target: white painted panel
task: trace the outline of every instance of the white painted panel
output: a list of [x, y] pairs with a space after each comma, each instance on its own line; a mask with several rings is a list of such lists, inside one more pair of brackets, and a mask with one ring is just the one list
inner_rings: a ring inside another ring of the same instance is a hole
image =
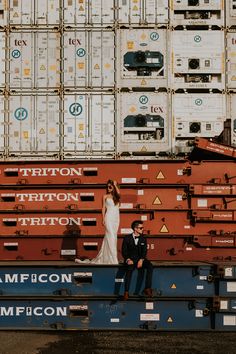
[[35, 46], [34, 50], [35, 66], [35, 81], [34, 86], [37, 88], [56, 88], [60, 86], [60, 34], [55, 32], [35, 32]]
[[9, 13], [8, 9], [8, 5], [6, 0], [0, 0], [0, 27], [6, 26], [9, 20], [8, 19], [8, 13]]
[[114, 96], [107, 94], [74, 94], [70, 95], [65, 95], [64, 100], [64, 148], [65, 154], [67, 153], [78, 154], [98, 152], [103, 153], [114, 151]]
[[10, 0], [10, 24], [13, 26], [22, 26], [22, 27], [30, 25], [45, 26], [51, 26], [58, 25], [60, 21], [60, 0]]
[[46, 25], [50, 26], [54, 25], [58, 25], [60, 22], [60, 0], [35, 0], [35, 12], [34, 10], [35, 16], [35, 24], [41, 26]]
[[167, 152], [170, 146], [170, 138], [171, 126], [169, 123], [168, 100], [168, 95], [165, 93], [155, 93], [145, 92], [131, 93], [122, 93], [118, 94], [117, 103], [118, 101], [118, 116], [117, 120], [118, 136], [117, 149], [120, 154], [127, 152], [132, 153], [138, 152], [140, 153], [153, 152], [158, 153], [165, 150]]
[[98, 27], [102, 27], [111, 26], [114, 24], [114, 0], [63, 0], [63, 8], [64, 24], [74, 27], [84, 27], [84, 25], [93, 25]]
[[32, 25], [34, 22], [34, 0], [9, 0], [10, 10], [10, 23], [12, 26], [23, 25]]
[[224, 127], [224, 122], [226, 119], [226, 94], [202, 94], [172, 94], [173, 119], [175, 128], [174, 133], [175, 138], [195, 138], [195, 136], [204, 137], [213, 137], [219, 135], [222, 131]]
[[181, 26], [187, 25], [192, 26], [197, 25], [220, 26], [224, 26], [224, 1], [220, 0], [200, 0], [196, 1], [182, 0], [174, 0], [171, 2], [170, 19], [170, 24], [174, 26], [183, 25]]
[[[226, 84], [228, 89], [236, 89], [236, 32], [228, 32], [227, 35], [227, 75]], [[235, 19], [235, 25], [236, 23], [236, 17]], [[236, 2], [235, 5], [236, 7]]]
[[55, 88], [59, 87], [60, 83], [60, 34], [56, 32], [36, 32], [19, 31], [10, 33], [10, 51], [9, 55], [10, 59], [10, 75], [9, 82], [11, 88], [24, 90], [38, 88], [42, 89]]
[[0, 32], [0, 87], [4, 87], [5, 86], [5, 82], [6, 64], [5, 56], [6, 40], [6, 36], [4, 32]]
[[10, 96], [9, 101], [9, 154], [25, 154], [29, 153], [36, 154], [43, 154], [50, 155], [59, 151], [59, 96], [49, 96], [18, 95], [14, 96]]
[[232, 92], [234, 93], [229, 93], [227, 96], [227, 117], [231, 119], [231, 144], [234, 146], [236, 146], [236, 92]]
[[6, 113], [5, 104], [5, 100], [4, 96], [0, 95], [0, 152], [3, 152], [5, 148], [5, 143], [4, 138], [6, 134], [5, 130], [6, 122]]
[[226, 14], [226, 26], [227, 28], [236, 27], [236, 0], [225, 0]]
[[225, 61], [224, 32], [222, 31], [194, 31], [172, 31], [172, 59], [173, 57], [172, 66], [172, 86], [174, 89], [183, 88], [213, 88], [224, 89], [225, 81], [225, 77], [224, 73], [225, 69], [224, 65]]
[[156, 24], [168, 24], [168, 0], [135, 0], [137, 1], [131, 0], [118, 0], [118, 23], [126, 25], [145, 25], [150, 26]]
[[71, 31], [64, 33], [64, 65], [64, 85], [73, 89], [80, 87], [95, 87], [99, 88], [104, 87], [114, 87], [114, 33], [111, 31]]
[[118, 58], [117, 65], [118, 83], [119, 87], [147, 87], [151, 86], [158, 87], [164, 87], [167, 83], [167, 30], [163, 29], [120, 29], [117, 34], [119, 40], [118, 43]]

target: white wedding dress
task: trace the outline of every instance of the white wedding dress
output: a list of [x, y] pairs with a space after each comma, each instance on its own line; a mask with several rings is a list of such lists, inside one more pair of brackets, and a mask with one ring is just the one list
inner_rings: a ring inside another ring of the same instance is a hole
[[115, 205], [112, 198], [106, 198], [105, 203], [106, 209], [105, 218], [104, 223], [105, 221], [105, 234], [101, 248], [98, 254], [94, 259], [90, 260], [86, 259], [87, 260], [80, 260], [78, 259], [74, 260], [78, 263], [101, 264], [118, 264], [117, 251], [117, 235], [119, 224], [119, 205]]

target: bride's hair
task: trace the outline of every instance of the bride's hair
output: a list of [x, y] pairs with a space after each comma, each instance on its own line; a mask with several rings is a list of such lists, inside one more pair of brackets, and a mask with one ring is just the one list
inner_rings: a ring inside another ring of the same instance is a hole
[[106, 190], [108, 194], [110, 191], [108, 191], [108, 185], [110, 185], [114, 188], [113, 189], [111, 193], [113, 200], [115, 205], [119, 204], [120, 200], [120, 195], [117, 191], [114, 185], [114, 184], [113, 180], [110, 179], [107, 181]]

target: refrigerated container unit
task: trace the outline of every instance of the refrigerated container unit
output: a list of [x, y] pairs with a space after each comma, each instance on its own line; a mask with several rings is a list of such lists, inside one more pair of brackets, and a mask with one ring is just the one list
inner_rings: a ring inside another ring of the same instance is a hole
[[207, 0], [209, 1], [201, 0], [170, 0], [170, 25], [174, 27], [183, 26], [214, 26], [223, 27], [225, 23], [224, 1], [220, 0]]
[[171, 144], [170, 140], [171, 132], [171, 123], [169, 120], [169, 108], [168, 101], [169, 95], [164, 92], [147, 92], [121, 92], [116, 95], [117, 103], [117, 152], [119, 157], [150, 155], [158, 156], [160, 154], [168, 156], [171, 151]]
[[173, 132], [172, 145], [174, 154], [184, 153], [188, 153], [192, 150], [195, 137], [213, 138], [221, 133], [224, 128], [224, 123], [227, 119], [226, 110], [226, 94], [222, 93], [197, 93], [172, 93], [172, 112]]
[[171, 79], [171, 86], [173, 90], [184, 89], [215, 89], [221, 91], [225, 89], [225, 38], [224, 31], [218, 30], [172, 30], [170, 34], [171, 36]]

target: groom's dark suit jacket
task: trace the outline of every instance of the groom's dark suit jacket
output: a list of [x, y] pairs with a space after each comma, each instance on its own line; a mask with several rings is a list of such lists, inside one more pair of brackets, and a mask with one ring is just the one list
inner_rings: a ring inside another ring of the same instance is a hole
[[131, 234], [126, 236], [123, 240], [122, 249], [122, 254], [125, 261], [129, 258], [135, 262], [138, 262], [139, 259], [145, 259], [147, 254], [147, 243], [146, 238], [142, 235], [139, 236], [138, 240], [138, 244], [136, 247], [134, 240], [133, 235]]

